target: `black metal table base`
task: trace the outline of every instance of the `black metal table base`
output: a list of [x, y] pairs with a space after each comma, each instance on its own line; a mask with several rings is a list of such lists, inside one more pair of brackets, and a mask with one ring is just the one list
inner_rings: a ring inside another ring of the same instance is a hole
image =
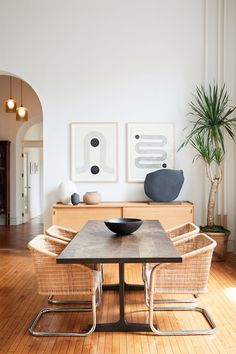
[[96, 327], [95, 331], [100, 332], [151, 332], [151, 329], [149, 325], [148, 324], [140, 323], [132, 323], [128, 322], [125, 320], [119, 320], [118, 322], [110, 323], [98, 323], [96, 326]]
[[125, 291], [140, 290], [144, 290], [144, 285], [140, 284], [127, 284], [124, 280], [124, 264], [120, 263], [119, 266], [119, 284], [104, 284], [103, 287], [104, 290], [119, 290], [119, 319], [117, 322], [107, 323], [97, 323], [95, 331], [100, 332], [150, 332], [151, 330], [149, 325], [144, 323], [132, 323], [125, 320]]
[[[131, 284], [124, 282], [124, 285], [125, 291], [132, 291], [144, 290], [144, 285], [142, 284]], [[103, 284], [103, 290], [110, 290], [119, 291], [119, 286], [121, 286], [117, 283], [118, 284]]]

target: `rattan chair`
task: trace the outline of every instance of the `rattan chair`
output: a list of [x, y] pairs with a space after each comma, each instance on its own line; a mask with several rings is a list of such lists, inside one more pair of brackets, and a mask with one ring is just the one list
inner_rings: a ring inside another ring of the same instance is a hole
[[[156, 334], [161, 335], [185, 335], [208, 334], [212, 334], [216, 332], [216, 326], [205, 309], [195, 306], [161, 307], [154, 307], [154, 296], [158, 294], [168, 293], [175, 294], [202, 294], [207, 292], [207, 286], [213, 251], [217, 243], [205, 234], [199, 234], [175, 242], [175, 246], [182, 255], [182, 263], [166, 263], [158, 264], [151, 270], [146, 271], [145, 290], [146, 301], [149, 305], [149, 321], [151, 330]], [[199, 311], [205, 318], [210, 326], [210, 329], [204, 330], [186, 330], [162, 331], [153, 324], [153, 311]]]
[[[184, 239], [188, 237], [199, 233], [200, 230], [198, 226], [192, 223], [188, 222], [189, 223], [182, 224], [166, 230], [166, 232], [173, 243], [174, 243], [179, 240]], [[149, 270], [153, 268], [156, 264], [152, 263], [144, 263], [142, 267], [142, 277], [144, 282], [145, 280], [145, 273], [149, 268]], [[191, 302], [195, 300], [191, 299], [186, 302]], [[169, 302], [168, 299], [167, 302]], [[183, 301], [178, 301], [181, 302]]]
[[199, 227], [194, 224], [189, 222], [189, 223], [182, 224], [166, 230], [166, 232], [172, 241], [175, 242], [177, 241], [193, 235], [198, 234], [200, 230]]
[[[100, 302], [100, 289], [101, 277], [99, 272], [81, 264], [56, 264], [56, 258], [61, 252], [67, 244], [65, 241], [54, 238], [44, 235], [39, 235], [32, 240], [28, 244], [33, 259], [38, 285], [38, 293], [44, 295], [50, 295], [52, 294], [62, 296], [87, 296], [91, 298], [91, 307], [81, 308], [47, 308], [40, 311], [34, 320], [29, 330], [32, 335], [39, 336], [85, 336], [93, 332], [96, 326], [96, 307]], [[93, 321], [92, 327], [86, 332], [54, 332], [36, 331], [35, 329], [41, 317], [45, 314], [51, 312], [84, 312], [86, 311], [92, 311]]]
[[52, 226], [48, 228], [45, 232], [48, 236], [55, 237], [55, 238], [63, 240], [67, 242], [70, 242], [78, 232], [78, 231], [60, 226], [56, 225], [52, 225]]
[[[52, 225], [45, 231], [46, 235], [62, 240], [66, 242], [66, 244], [65, 246], [72, 240], [77, 233], [75, 230], [56, 225]], [[54, 298], [54, 295], [50, 295], [48, 298], [48, 302], [51, 304], [55, 304], [78, 303], [87, 303], [83, 301], [79, 301], [63, 300], [65, 301], [58, 300]]]
[[[62, 240], [68, 243], [71, 241], [78, 232], [72, 229], [56, 225], [52, 225], [45, 231], [46, 235]], [[93, 264], [89, 265], [92, 269], [97, 270], [101, 272], [102, 282], [104, 279], [104, 272], [103, 265], [101, 264]], [[59, 300], [59, 303], [57, 299], [56, 301], [53, 296], [50, 296], [49, 299], [49, 303], [54, 303], [52, 304], [61, 303]]]

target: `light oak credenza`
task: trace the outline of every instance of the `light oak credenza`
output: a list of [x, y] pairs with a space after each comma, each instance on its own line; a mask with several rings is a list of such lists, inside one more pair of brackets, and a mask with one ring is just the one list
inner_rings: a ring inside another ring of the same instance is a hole
[[53, 205], [52, 212], [52, 224], [72, 228], [79, 231], [88, 220], [104, 220], [112, 218], [118, 218], [122, 217], [139, 218], [149, 220], [159, 220], [165, 229], [187, 222], [194, 222], [194, 203], [187, 201], [175, 201], [177, 202], [163, 203], [135, 202], [102, 202], [96, 205], [89, 205], [82, 203], [75, 205], [66, 205], [59, 203]]

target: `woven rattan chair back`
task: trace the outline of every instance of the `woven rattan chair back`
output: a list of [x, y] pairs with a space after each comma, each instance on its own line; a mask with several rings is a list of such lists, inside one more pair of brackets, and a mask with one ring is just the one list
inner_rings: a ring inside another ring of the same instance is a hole
[[47, 235], [69, 242], [72, 240], [77, 233], [77, 231], [72, 229], [71, 229], [56, 225], [53, 225], [50, 227], [45, 231]]
[[[45, 231], [48, 236], [61, 240], [66, 242], [66, 245], [71, 241], [78, 232], [72, 229], [67, 228], [56, 225], [53, 225], [50, 227]], [[88, 264], [87, 266], [94, 270], [102, 271], [101, 270], [102, 268], [100, 264]]]
[[[185, 223], [166, 230], [166, 232], [172, 241], [174, 243], [178, 241], [186, 238], [199, 233], [199, 227], [192, 223]], [[149, 263], [147, 264], [143, 264], [142, 271], [142, 275], [143, 281], [145, 281], [144, 276], [145, 272], [149, 269], [149, 270], [153, 268], [156, 264], [154, 263]]]
[[96, 283], [93, 271], [87, 266], [80, 264], [56, 264], [56, 258], [61, 252], [67, 244], [65, 241], [59, 240], [46, 235], [39, 235], [29, 242], [28, 246], [32, 255], [38, 283], [38, 290], [40, 294], [48, 295], [52, 294], [57, 295], [66, 295], [89, 294], [94, 294], [96, 289]]
[[[80, 264], [56, 264], [56, 258], [66, 246], [68, 242], [45, 235], [39, 235], [27, 244], [29, 248], [33, 258], [38, 284], [38, 290], [40, 294], [47, 295], [89, 295], [91, 307], [82, 308], [80, 307], [75, 308], [71, 307], [67, 308], [63, 307], [46, 308], [41, 310], [33, 321], [29, 330], [30, 333], [35, 336], [84, 336], [88, 335], [94, 331], [96, 327], [96, 293], [100, 297], [99, 289], [101, 281], [99, 273], [84, 265]], [[72, 332], [45, 331], [37, 329], [39, 322], [43, 315], [50, 313], [65, 312], [86, 312], [88, 311], [92, 311], [92, 317], [93, 321], [92, 326], [83, 332]], [[55, 303], [64, 303], [59, 301], [58, 301]]]
[[182, 256], [182, 263], [170, 264], [161, 264], [157, 265], [151, 270], [151, 277], [150, 292], [157, 293], [184, 293], [199, 294], [207, 292], [207, 286], [213, 251], [217, 243], [205, 234], [198, 234], [175, 242], [176, 247]]
[[[197, 234], [175, 242], [176, 247], [182, 255], [182, 263], [168, 264], [159, 264], [154, 267], [149, 274], [145, 283], [146, 289], [146, 301], [149, 307], [149, 322], [151, 330], [158, 335], [208, 335], [216, 332], [216, 326], [209, 314], [205, 309], [198, 306], [160, 306], [155, 307], [156, 300], [154, 299], [155, 294], [164, 293], [172, 293], [179, 294], [190, 293], [196, 295], [206, 293], [213, 251], [217, 243], [205, 234]], [[207, 329], [194, 329], [162, 330], [154, 325], [154, 311], [196, 311], [202, 314], [210, 327]]]
[[173, 242], [174, 242], [199, 233], [199, 227], [194, 224], [189, 222], [189, 223], [182, 224], [167, 230], [166, 231], [169, 236]]

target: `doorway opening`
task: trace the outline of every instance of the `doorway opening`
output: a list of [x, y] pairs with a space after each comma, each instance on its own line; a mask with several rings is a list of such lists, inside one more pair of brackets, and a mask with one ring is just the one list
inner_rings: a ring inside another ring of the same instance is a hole
[[43, 212], [43, 136], [42, 121], [41, 123], [37, 123], [32, 126], [26, 131], [22, 145], [22, 161], [23, 163], [22, 170], [22, 222], [25, 223], [32, 219], [37, 217], [41, 219]]

